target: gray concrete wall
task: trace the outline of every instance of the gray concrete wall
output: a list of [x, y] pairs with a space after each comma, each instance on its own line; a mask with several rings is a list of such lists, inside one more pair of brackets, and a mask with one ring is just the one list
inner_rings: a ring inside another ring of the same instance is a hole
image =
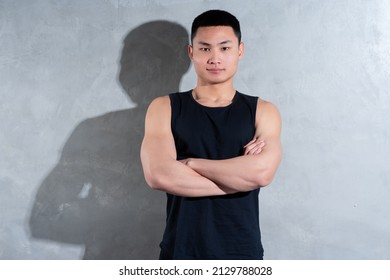
[[195, 75], [184, 52], [189, 28], [194, 16], [207, 9], [218, 8], [232, 11], [241, 21], [246, 53], [235, 82], [237, 88], [243, 92], [259, 96], [276, 104], [283, 115], [283, 132], [284, 158], [274, 183], [261, 191], [261, 220], [266, 259], [390, 259], [390, 158], [390, 1], [320, 0], [203, 1], [199, 0], [135, 1], [56, 1], [0, 0], [0, 259], [153, 259], [157, 257], [164, 216], [164, 193], [150, 191], [144, 182], [138, 157], [146, 105], [156, 96], [194, 87]]

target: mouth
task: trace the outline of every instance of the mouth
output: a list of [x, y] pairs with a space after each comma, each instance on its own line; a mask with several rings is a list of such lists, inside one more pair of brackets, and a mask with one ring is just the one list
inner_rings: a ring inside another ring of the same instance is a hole
[[218, 68], [210, 68], [206, 69], [208, 72], [212, 73], [217, 74], [224, 71], [224, 69]]

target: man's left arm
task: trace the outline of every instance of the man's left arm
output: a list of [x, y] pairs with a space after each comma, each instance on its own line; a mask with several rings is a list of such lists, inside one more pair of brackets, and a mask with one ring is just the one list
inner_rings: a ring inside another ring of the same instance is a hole
[[[281, 132], [281, 119], [279, 111], [273, 104], [259, 99], [258, 101], [256, 115], [256, 127], [254, 141], [249, 143], [245, 148], [244, 155], [233, 158], [222, 160], [212, 160], [191, 158], [183, 161], [182, 162], [198, 173], [219, 185], [242, 192], [251, 190], [266, 186], [271, 183], [281, 160], [282, 150], [280, 138]], [[265, 142], [264, 147], [259, 139]]]

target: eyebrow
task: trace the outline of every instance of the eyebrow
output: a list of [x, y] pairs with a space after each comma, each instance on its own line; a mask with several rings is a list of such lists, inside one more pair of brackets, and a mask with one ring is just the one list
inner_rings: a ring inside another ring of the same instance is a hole
[[[222, 45], [230, 43], [232, 43], [232, 41], [230, 40], [226, 40], [224, 41], [223, 41], [217, 44], [218, 45]], [[203, 41], [199, 41], [201, 42], [198, 42], [198, 44], [205, 46], [211, 46], [211, 44]]]

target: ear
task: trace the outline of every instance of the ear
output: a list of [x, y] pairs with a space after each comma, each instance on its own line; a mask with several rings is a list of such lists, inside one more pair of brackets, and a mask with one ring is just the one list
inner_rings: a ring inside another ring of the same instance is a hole
[[240, 42], [239, 47], [238, 51], [239, 49], [239, 59], [243, 59], [242, 58], [244, 55], [244, 48], [245, 50], [244, 45], [244, 43], [242, 42]]
[[187, 50], [188, 48], [188, 54], [190, 59], [192, 60], [193, 58], [193, 46], [189, 44]]

